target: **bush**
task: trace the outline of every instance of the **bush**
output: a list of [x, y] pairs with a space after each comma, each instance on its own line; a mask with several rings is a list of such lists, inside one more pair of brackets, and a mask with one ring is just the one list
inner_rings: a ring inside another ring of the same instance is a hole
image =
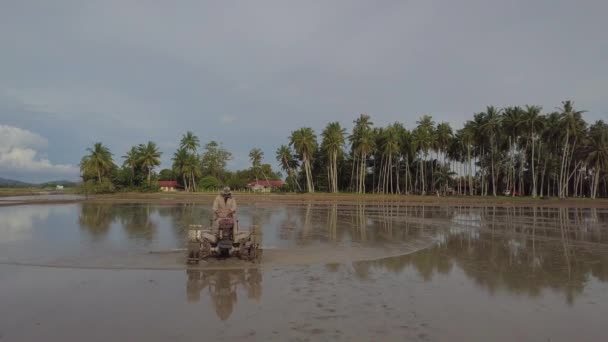
[[81, 185], [78, 192], [85, 195], [92, 194], [103, 194], [114, 193], [116, 189], [110, 180], [103, 178], [101, 182], [97, 182], [93, 180], [88, 180]]
[[199, 190], [200, 189], [201, 189], [205, 191], [215, 190], [219, 189], [220, 185], [220, 183], [218, 179], [212, 176], [206, 176], [201, 179], [198, 183]]

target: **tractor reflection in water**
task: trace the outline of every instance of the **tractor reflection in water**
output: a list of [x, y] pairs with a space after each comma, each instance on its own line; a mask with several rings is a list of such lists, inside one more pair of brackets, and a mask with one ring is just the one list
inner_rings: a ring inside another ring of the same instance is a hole
[[188, 278], [186, 287], [188, 302], [195, 303], [200, 301], [202, 291], [207, 288], [217, 316], [222, 320], [227, 320], [232, 313], [237, 300], [237, 289], [239, 286], [246, 291], [248, 299], [260, 300], [262, 293], [261, 285], [262, 279], [261, 269], [255, 268], [249, 269], [213, 270], [186, 270]]

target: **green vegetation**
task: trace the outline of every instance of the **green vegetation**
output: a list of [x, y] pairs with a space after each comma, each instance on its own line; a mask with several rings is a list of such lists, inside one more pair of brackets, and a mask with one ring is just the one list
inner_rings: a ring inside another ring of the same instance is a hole
[[200, 139], [193, 133], [189, 131], [182, 136], [179, 147], [172, 157], [172, 168], [156, 171], [160, 163], [161, 153], [154, 142], [134, 146], [122, 157], [123, 161], [122, 165], [118, 166], [113, 159], [113, 155], [107, 147], [99, 142], [87, 149], [88, 154], [83, 157], [80, 164], [81, 175], [83, 182], [80, 191], [85, 194], [95, 194], [112, 193], [118, 191], [154, 192], [160, 190], [158, 181], [178, 181], [178, 187], [188, 192], [205, 191], [214, 191], [225, 185], [230, 186], [235, 189], [244, 189], [250, 181], [257, 180], [259, 175], [268, 180], [276, 180], [281, 178], [280, 174], [273, 171], [270, 164], [262, 164], [263, 154], [260, 149], [252, 149], [252, 165], [251, 169], [232, 172], [226, 170], [227, 163], [232, 157], [231, 153], [224, 149], [219, 143], [212, 141], [205, 145], [199, 156]]
[[[572, 101], [564, 101], [558, 110], [544, 114], [540, 106], [487, 107], [485, 111], [476, 114], [456, 131], [447, 123], [435, 123], [430, 115], [422, 115], [412, 130], [397, 122], [383, 127], [375, 127], [369, 115], [361, 114], [355, 121], [350, 135], [338, 122], [330, 122], [321, 133], [321, 142], [311, 127], [296, 128], [289, 136], [288, 142], [276, 150], [275, 158], [287, 177], [285, 190], [312, 193], [316, 191], [390, 194], [508, 196], [554, 197], [608, 197], [608, 125], [602, 121], [589, 124], [581, 117], [584, 111], [576, 110]], [[109, 192], [119, 190], [157, 190], [157, 180], [176, 180], [185, 191], [208, 191], [225, 185], [243, 190], [250, 181], [282, 179], [281, 174], [273, 171], [270, 165], [263, 163], [264, 153], [258, 148], [253, 148], [249, 154], [251, 165], [249, 169], [230, 172], [225, 167], [233, 155], [215, 141], [207, 142], [199, 155], [200, 141], [191, 131], [182, 136], [179, 149], [174, 153], [172, 169], [154, 172], [160, 161], [160, 153], [153, 142], [133, 147], [123, 158], [124, 162], [120, 169], [114, 163], [110, 151], [101, 143], [95, 144], [81, 162], [82, 177], [94, 192]]]
[[[447, 194], [493, 196], [501, 195], [541, 197], [608, 197], [608, 125], [600, 120], [590, 125], [581, 118], [584, 111], [575, 110], [573, 102], [565, 100], [557, 111], [543, 114], [540, 106], [510, 107], [502, 109], [490, 105], [484, 112], [474, 114], [472, 119], [465, 122], [464, 127], [455, 131], [445, 122], [436, 124], [430, 115], [423, 115], [410, 131], [400, 123], [393, 123], [385, 127], [375, 127], [369, 115], [361, 114], [355, 121], [349, 137], [337, 122], [329, 123], [323, 131], [321, 145], [318, 149], [315, 132], [309, 128], [301, 128], [293, 131], [289, 139], [290, 146], [282, 145], [277, 151], [277, 160], [288, 175], [292, 189], [299, 188], [299, 182], [305, 183], [307, 192], [318, 190], [351, 192], [360, 193], [442, 195]], [[344, 149], [345, 137], [350, 144]]]

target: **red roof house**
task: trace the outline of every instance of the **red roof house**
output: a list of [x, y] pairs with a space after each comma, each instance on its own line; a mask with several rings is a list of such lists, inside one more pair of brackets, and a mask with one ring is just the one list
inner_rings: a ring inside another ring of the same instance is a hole
[[159, 181], [158, 183], [161, 190], [162, 191], [176, 191], [178, 186], [178, 182], [176, 181]]
[[284, 182], [280, 180], [257, 180], [259, 181], [254, 181], [247, 184], [247, 185], [251, 190], [256, 191], [268, 192], [275, 188], [279, 188], [285, 185], [285, 182]]

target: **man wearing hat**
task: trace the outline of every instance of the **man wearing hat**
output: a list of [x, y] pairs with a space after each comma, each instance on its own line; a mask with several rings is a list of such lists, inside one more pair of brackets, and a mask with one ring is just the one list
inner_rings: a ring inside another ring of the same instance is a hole
[[214, 220], [213, 227], [214, 231], [218, 229], [219, 219], [230, 217], [234, 217], [237, 209], [237, 204], [232, 195], [231, 189], [228, 187], [224, 187], [220, 193], [215, 199], [213, 205]]

